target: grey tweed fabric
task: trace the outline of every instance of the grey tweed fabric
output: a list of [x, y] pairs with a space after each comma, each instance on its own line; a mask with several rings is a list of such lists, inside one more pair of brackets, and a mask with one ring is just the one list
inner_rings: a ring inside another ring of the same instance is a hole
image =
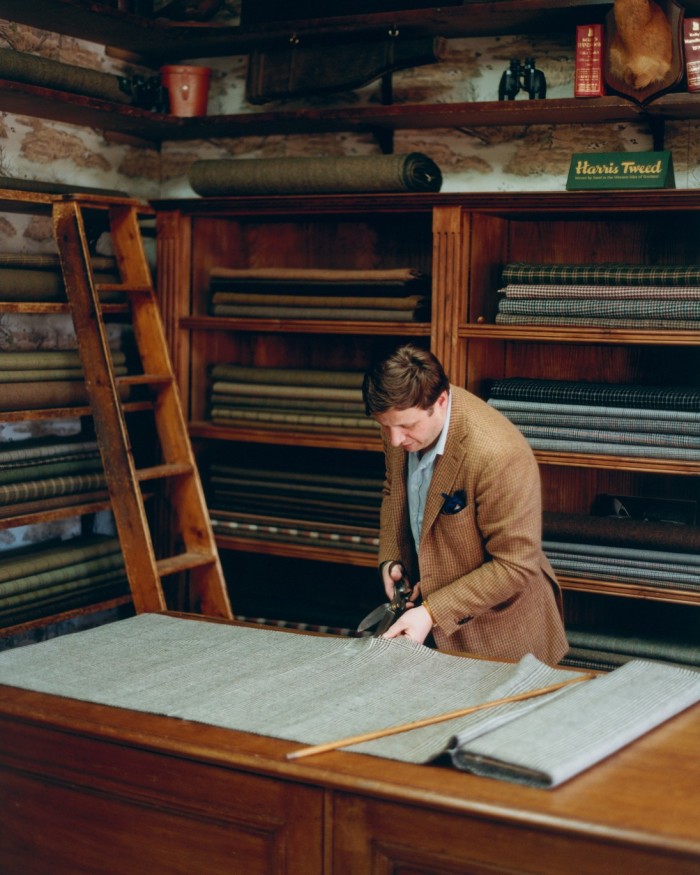
[[[379, 639], [305, 636], [281, 631], [236, 627], [145, 613], [129, 620], [0, 653], [0, 683], [109, 705], [169, 716], [311, 744], [317, 744], [460, 709], [577, 676], [576, 672], [552, 669], [529, 655], [516, 665], [450, 656], [410, 642]], [[355, 746], [351, 750], [416, 763], [425, 763], [445, 752], [451, 736], [460, 731], [497, 725], [529, 710], [537, 698]]]
[[[148, 614], [0, 654], [0, 683], [133, 710], [159, 714], [311, 744], [327, 742], [488, 702], [576, 677], [580, 673], [548, 667], [530, 655], [513, 664], [451, 656], [402, 640], [309, 636]], [[523, 757], [538, 775], [551, 771], [553, 778], [535, 777], [537, 786], [552, 786], [607, 755], [700, 698], [700, 673], [636, 661], [608, 676], [585, 681], [536, 698], [491, 709], [348, 748], [355, 751], [415, 763], [429, 762], [452, 748], [454, 762], [462, 769], [487, 749], [507, 761], [511, 754], [516, 763]], [[505, 768], [494, 775], [512, 780]], [[512, 723], [505, 746], [499, 741]]]
[[556, 700], [551, 700], [514, 722], [475, 739], [457, 735], [451, 746], [453, 761], [458, 767], [480, 775], [495, 777], [537, 787], [555, 787], [598, 762], [700, 700], [700, 672], [659, 663], [634, 660], [608, 674], [564, 690]]

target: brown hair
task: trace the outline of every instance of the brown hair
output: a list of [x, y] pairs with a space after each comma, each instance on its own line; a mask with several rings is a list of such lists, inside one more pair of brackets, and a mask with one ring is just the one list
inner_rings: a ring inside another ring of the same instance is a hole
[[449, 380], [441, 364], [433, 354], [412, 344], [404, 344], [386, 358], [373, 365], [365, 375], [362, 389], [366, 415], [380, 414], [392, 409], [401, 410], [416, 407], [427, 410], [434, 405], [443, 391], [449, 391]]

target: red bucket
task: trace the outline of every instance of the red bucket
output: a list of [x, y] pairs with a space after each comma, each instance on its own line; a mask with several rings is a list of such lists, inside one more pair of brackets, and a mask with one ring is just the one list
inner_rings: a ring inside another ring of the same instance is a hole
[[207, 67], [180, 65], [166, 65], [160, 69], [162, 83], [168, 93], [169, 100], [170, 114], [187, 117], [206, 115], [211, 69]]

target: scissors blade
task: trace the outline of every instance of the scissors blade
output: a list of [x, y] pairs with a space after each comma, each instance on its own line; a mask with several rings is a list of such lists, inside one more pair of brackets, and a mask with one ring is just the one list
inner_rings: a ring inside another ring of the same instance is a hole
[[[394, 613], [391, 609], [389, 603], [385, 603], [372, 610], [360, 623], [357, 628], [357, 631], [362, 632], [371, 628], [389, 617], [393, 619]], [[389, 622], [386, 627], [388, 629]]]
[[401, 612], [394, 609], [387, 605], [387, 610], [384, 616], [379, 623], [373, 634], [373, 637], [381, 637], [386, 632], [399, 616]]

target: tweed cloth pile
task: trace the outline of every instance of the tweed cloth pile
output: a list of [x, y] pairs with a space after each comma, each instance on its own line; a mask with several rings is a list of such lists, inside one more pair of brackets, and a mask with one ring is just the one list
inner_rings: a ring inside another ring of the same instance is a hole
[[552, 265], [515, 263], [505, 267], [502, 277], [505, 286], [501, 288], [496, 322], [505, 325], [536, 325], [649, 329], [696, 330], [700, 329], [700, 287], [698, 265], [674, 266], [654, 266], [627, 264]]
[[[6, 551], [0, 554], [0, 626], [9, 626], [35, 618], [92, 603], [98, 600], [126, 596], [129, 590], [124, 569], [121, 547], [117, 538], [101, 535], [91, 535], [29, 548], [24, 547]], [[62, 504], [71, 501], [62, 496]], [[54, 478], [68, 480], [72, 478]]]
[[407, 154], [337, 157], [253, 159], [209, 159], [196, 161], [190, 166], [189, 181], [194, 191], [203, 196], [313, 194], [375, 192], [438, 192], [443, 184], [440, 168], [427, 156], [420, 153]]
[[287, 428], [293, 430], [315, 431], [330, 429], [351, 429], [356, 434], [374, 435], [378, 433], [378, 424], [365, 414], [361, 390], [363, 374], [360, 372], [294, 368], [256, 368], [228, 363], [218, 363], [211, 368], [210, 417], [214, 424], [233, 427]]
[[694, 461], [700, 460], [700, 389], [694, 386], [664, 386], [518, 378], [508, 378], [494, 381], [487, 402], [514, 422], [535, 450], [587, 453]]
[[[153, 713], [291, 740], [306, 745], [326, 742], [487, 702], [577, 676], [574, 672], [551, 668], [528, 655], [516, 664], [453, 657], [404, 640], [354, 639], [302, 635], [147, 614], [113, 624], [0, 654], [0, 683], [133, 710]], [[446, 752], [455, 736], [461, 740], [488, 738], [512, 720], [515, 727], [531, 713], [543, 709], [539, 725], [550, 723], [547, 709], [559, 703], [564, 714], [573, 689], [589, 686], [595, 702], [598, 678], [537, 698], [501, 706], [442, 723], [353, 746], [354, 751], [416, 763], [426, 763]], [[650, 676], [655, 698], [645, 696], [646, 665], [642, 663], [625, 700], [639, 696], [646, 714], [645, 723], [634, 721], [632, 731], [617, 732], [618, 747], [700, 699], [700, 674], [664, 666], [663, 689], [657, 691], [657, 674]], [[594, 734], [589, 735], [585, 765], [577, 758], [577, 767], [585, 768], [612, 751], [608, 735], [616, 729], [610, 720], [603, 732], [605, 743], [598, 751]], [[551, 724], [567, 737], [568, 721]], [[554, 749], [557, 765], [563, 743]], [[613, 685], [616, 698], [624, 683]], [[577, 754], [576, 745], [568, 745], [569, 752]], [[610, 712], [619, 718], [619, 708]]]
[[210, 272], [210, 311], [213, 316], [241, 318], [338, 320], [349, 321], [425, 321], [429, 316], [430, 278], [413, 268], [355, 270], [349, 269], [258, 268], [238, 269], [214, 267]]
[[557, 786], [611, 754], [696, 702], [700, 700], [700, 672], [658, 663], [635, 660], [593, 681], [572, 686], [560, 697], [506, 725], [475, 739], [457, 735], [451, 750], [455, 766], [480, 775], [501, 778], [531, 786], [549, 788]]

